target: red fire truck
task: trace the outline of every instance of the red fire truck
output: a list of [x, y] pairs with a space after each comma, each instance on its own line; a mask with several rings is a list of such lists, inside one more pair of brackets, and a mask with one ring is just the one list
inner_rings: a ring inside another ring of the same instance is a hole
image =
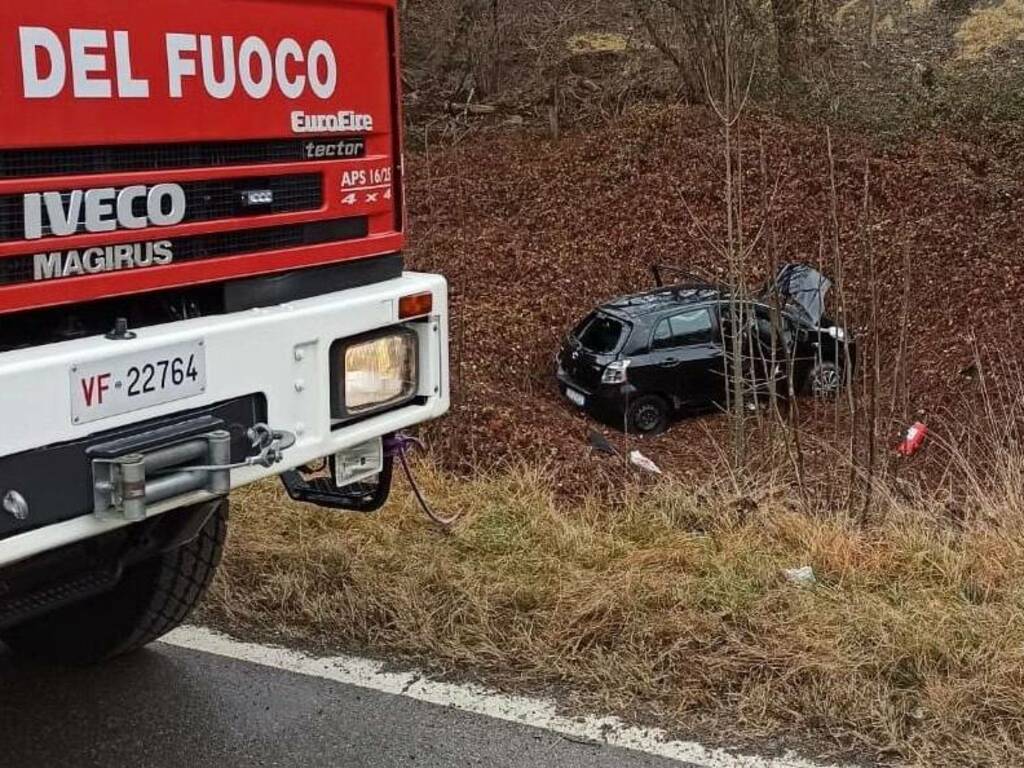
[[279, 474], [293, 498], [338, 509], [369, 511], [381, 506], [388, 492], [397, 434], [448, 410], [447, 291], [443, 277], [404, 271], [400, 85], [395, 0], [216, 0], [196, 4], [180, 0], [79, 0], [74, 3], [0, 4], [0, 526], [0, 636], [13, 652], [72, 662], [93, 662], [139, 647], [184, 621], [217, 568], [226, 530], [228, 493], [237, 487]]

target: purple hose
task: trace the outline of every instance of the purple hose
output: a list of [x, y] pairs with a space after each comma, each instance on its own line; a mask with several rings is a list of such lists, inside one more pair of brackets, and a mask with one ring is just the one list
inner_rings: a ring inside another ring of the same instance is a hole
[[407, 458], [408, 451], [413, 448], [425, 451], [425, 444], [417, 438], [404, 433], [397, 433], [384, 439], [384, 450], [385, 456], [399, 461], [409, 484], [421, 508], [431, 521], [447, 531], [461, 517], [461, 513], [448, 518], [444, 518], [438, 515], [426, 500], [410, 469]]

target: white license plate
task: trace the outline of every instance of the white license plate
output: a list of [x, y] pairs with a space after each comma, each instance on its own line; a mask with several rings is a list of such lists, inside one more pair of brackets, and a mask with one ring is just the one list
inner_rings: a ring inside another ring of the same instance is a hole
[[135, 353], [118, 356], [70, 368], [71, 415], [74, 424], [83, 424], [195, 396], [206, 390], [206, 370], [205, 347], [203, 341], [198, 340]]
[[579, 407], [584, 407], [586, 403], [586, 397], [581, 393], [568, 387], [566, 390], [566, 395], [569, 400]]

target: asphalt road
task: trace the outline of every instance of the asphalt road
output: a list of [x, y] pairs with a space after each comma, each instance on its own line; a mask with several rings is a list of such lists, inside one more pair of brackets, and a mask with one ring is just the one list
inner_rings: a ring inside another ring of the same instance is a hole
[[597, 744], [577, 743], [554, 733], [392, 695], [204, 653], [159, 644], [143, 652], [96, 669], [70, 671], [18, 665], [0, 650], [0, 767], [5, 768], [203, 768], [256, 768], [279, 766], [286, 768], [395, 768], [399, 766], [518, 768], [680, 768], [685, 764]]

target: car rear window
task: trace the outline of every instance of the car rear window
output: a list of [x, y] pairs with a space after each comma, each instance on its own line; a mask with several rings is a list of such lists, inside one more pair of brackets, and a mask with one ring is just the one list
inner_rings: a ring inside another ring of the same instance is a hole
[[576, 336], [583, 347], [597, 354], [608, 354], [617, 350], [626, 331], [626, 327], [624, 323], [607, 315], [595, 314], [581, 325], [581, 329]]

